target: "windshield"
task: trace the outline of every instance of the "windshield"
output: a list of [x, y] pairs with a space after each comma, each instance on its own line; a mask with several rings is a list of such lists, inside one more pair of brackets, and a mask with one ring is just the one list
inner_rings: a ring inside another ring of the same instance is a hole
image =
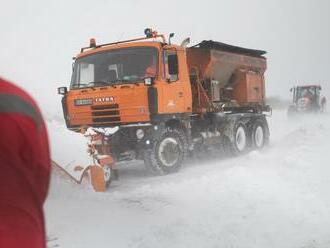
[[297, 97], [298, 99], [303, 98], [311, 98], [318, 95], [319, 93], [319, 92], [316, 87], [298, 87], [297, 90]]
[[106, 52], [99, 53], [87, 56], [76, 60], [74, 66], [71, 84], [71, 88], [81, 88], [97, 86], [104, 86], [117, 84], [128, 83], [143, 81], [144, 78], [149, 77], [156, 77], [157, 73], [157, 49], [150, 47], [143, 47], [139, 48], [129, 48], [113, 50]]

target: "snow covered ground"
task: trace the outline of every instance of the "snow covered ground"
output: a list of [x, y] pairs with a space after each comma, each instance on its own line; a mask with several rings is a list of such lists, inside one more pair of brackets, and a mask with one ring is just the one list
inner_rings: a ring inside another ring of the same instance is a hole
[[[53, 173], [50, 193], [45, 206], [48, 236], [59, 238], [49, 243], [50, 247], [57, 245], [64, 248], [80, 248], [137, 247], [142, 248], [167, 247], [214, 247], [253, 248], [257, 247], [320, 248], [330, 247], [330, 115], [312, 116], [293, 121], [288, 120], [284, 111], [276, 111], [270, 119], [271, 141], [269, 147], [260, 152], [255, 151], [237, 158], [210, 158], [202, 160], [190, 160], [179, 173], [161, 177], [149, 176], [141, 163], [128, 163], [120, 166], [120, 180], [113, 183], [106, 193], [95, 193], [88, 184], [76, 185], [64, 179], [57, 173]], [[79, 157], [76, 163], [87, 162], [84, 157], [85, 143], [80, 137], [66, 131], [64, 127], [55, 121], [48, 122], [52, 145], [53, 159], [59, 162]]]

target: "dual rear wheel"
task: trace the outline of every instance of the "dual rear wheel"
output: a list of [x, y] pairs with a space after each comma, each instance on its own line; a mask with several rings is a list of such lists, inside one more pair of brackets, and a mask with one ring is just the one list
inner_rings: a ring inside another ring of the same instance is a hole
[[269, 139], [268, 136], [268, 127], [266, 122], [258, 119], [248, 126], [239, 120], [236, 124], [233, 131], [233, 137], [230, 139], [227, 138], [224, 144], [225, 151], [233, 155], [238, 155], [247, 152], [250, 148], [255, 149], [261, 149], [267, 144]]
[[[187, 137], [183, 130], [180, 129], [166, 128], [154, 139], [150, 148], [145, 150], [143, 156], [146, 168], [154, 175], [163, 175], [175, 172], [179, 170], [188, 153], [188, 146]], [[233, 132], [233, 136], [231, 139], [224, 137], [225, 140], [224, 145], [224, 149], [227, 154], [236, 155], [244, 154], [246, 152], [251, 148], [256, 149], [262, 149], [268, 142], [268, 130], [267, 121], [260, 119], [258, 119], [248, 126], [242, 121], [238, 121], [235, 126]]]
[[268, 128], [267, 123], [260, 120], [256, 120], [252, 127], [251, 135], [252, 145], [254, 149], [261, 149], [266, 145], [269, 143], [269, 139]]

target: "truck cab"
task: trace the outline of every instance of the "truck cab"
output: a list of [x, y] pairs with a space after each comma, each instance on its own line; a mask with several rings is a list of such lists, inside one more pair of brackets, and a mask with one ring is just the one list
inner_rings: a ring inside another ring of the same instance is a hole
[[68, 128], [76, 130], [85, 125], [97, 127], [113, 126], [151, 122], [155, 118], [165, 118], [169, 115], [180, 115], [192, 112], [191, 92], [187, 70], [185, 50], [181, 47], [154, 41], [144, 41], [145, 37], [138, 41], [109, 44], [99, 46], [91, 44], [89, 48], [83, 48], [74, 61], [70, 90], [64, 94], [63, 103], [64, 114]]

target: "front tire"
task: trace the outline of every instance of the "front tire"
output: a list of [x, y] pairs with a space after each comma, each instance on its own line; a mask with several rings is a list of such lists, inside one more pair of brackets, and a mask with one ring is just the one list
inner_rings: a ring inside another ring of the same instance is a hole
[[163, 175], [172, 173], [177, 171], [181, 168], [182, 164], [185, 159], [187, 155], [188, 150], [187, 139], [183, 131], [179, 129], [166, 128], [157, 138], [153, 141], [152, 148], [144, 151], [144, 162], [146, 167], [152, 174], [157, 175]]

